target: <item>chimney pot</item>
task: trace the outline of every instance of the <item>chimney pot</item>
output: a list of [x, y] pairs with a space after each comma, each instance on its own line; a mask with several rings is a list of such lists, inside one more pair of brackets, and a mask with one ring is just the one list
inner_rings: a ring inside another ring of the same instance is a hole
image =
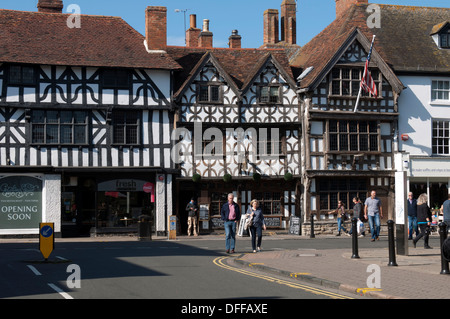
[[229, 38], [229, 47], [234, 49], [241, 48], [241, 37], [238, 33], [238, 30], [232, 30], [232, 34]]
[[197, 28], [197, 22], [196, 15], [191, 13], [190, 18], [190, 27], [186, 32], [186, 46], [189, 47], [198, 47], [199, 45], [199, 38], [201, 31], [201, 30]]
[[204, 19], [203, 22], [203, 29], [199, 37], [199, 47], [206, 48], [212, 48], [213, 46], [213, 33], [209, 31], [209, 21], [208, 19]]

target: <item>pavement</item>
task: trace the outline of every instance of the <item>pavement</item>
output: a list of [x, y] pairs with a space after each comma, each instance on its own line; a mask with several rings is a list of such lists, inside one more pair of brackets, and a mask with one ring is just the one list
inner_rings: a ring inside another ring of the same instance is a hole
[[[358, 258], [352, 258], [353, 253], [352, 248], [340, 249], [313, 249], [301, 248], [293, 250], [264, 250], [264, 241], [270, 240], [296, 239], [301, 240], [319, 240], [328, 236], [318, 236], [314, 239], [305, 236], [271, 233], [266, 233], [263, 238], [263, 249], [258, 253], [236, 251], [237, 253], [229, 255], [228, 263], [236, 267], [242, 267], [274, 275], [288, 277], [294, 280], [298, 280], [306, 284], [313, 284], [360, 296], [385, 299], [450, 299], [450, 274], [441, 274], [442, 268], [441, 253], [440, 246], [429, 249], [423, 249], [423, 240], [414, 248], [409, 240], [408, 256], [395, 254], [396, 266], [388, 265], [393, 260], [390, 260], [388, 247], [382, 248], [358, 249]], [[125, 240], [136, 241], [136, 237], [124, 237], [116, 236], [112, 237], [78, 238], [74, 239], [57, 238], [58, 242], [77, 241], [121, 241]], [[195, 237], [180, 236], [174, 241], [183, 240], [224, 240], [224, 234], [214, 234]], [[237, 237], [237, 248], [241, 247], [238, 241], [249, 241], [248, 237]], [[167, 237], [160, 237], [154, 236], [152, 240], [168, 240]], [[11, 242], [11, 239], [0, 239], [0, 243], [5, 242]], [[387, 236], [380, 236], [381, 240], [388, 242]], [[14, 240], [17, 241], [35, 241], [36, 239]], [[357, 241], [371, 240], [367, 236]]]
[[[442, 267], [440, 246], [432, 249], [423, 249], [423, 240], [417, 244], [417, 248], [409, 241], [408, 255], [396, 255], [390, 260], [388, 247], [384, 248], [358, 249], [358, 258], [352, 258], [353, 253], [352, 249], [308, 249], [264, 251], [253, 253], [242, 254], [234, 259], [234, 263], [242, 267], [247, 267], [269, 273], [288, 277], [308, 283], [322, 286], [361, 296], [385, 299], [450, 299], [450, 274], [441, 274]], [[395, 260], [396, 266], [388, 265]], [[370, 240], [366, 237], [358, 240]]]

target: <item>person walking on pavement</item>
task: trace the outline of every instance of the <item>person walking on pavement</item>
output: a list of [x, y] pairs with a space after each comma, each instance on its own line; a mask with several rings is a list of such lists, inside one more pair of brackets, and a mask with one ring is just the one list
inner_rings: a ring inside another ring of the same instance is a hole
[[420, 233], [419, 232], [417, 224], [417, 200], [413, 198], [413, 193], [409, 191], [408, 196], [407, 204], [408, 212], [409, 236], [408, 239], [411, 240], [414, 232], [415, 230], [416, 236]]
[[420, 234], [413, 239], [413, 244], [415, 248], [417, 243], [423, 236], [424, 240], [424, 249], [429, 249], [433, 248], [428, 245], [430, 230], [430, 226], [432, 218], [430, 209], [427, 203], [427, 195], [424, 193], [419, 196], [417, 203], [417, 222], [420, 230]]
[[191, 198], [191, 201], [187, 204], [186, 209], [188, 213], [188, 236], [191, 236], [191, 231], [193, 227], [193, 230], [194, 236], [198, 236], [197, 227], [197, 223], [198, 207], [195, 202], [194, 198]]
[[[255, 198], [250, 202], [250, 206], [245, 214], [250, 215], [246, 218], [251, 218], [252, 222], [249, 228], [251, 234], [252, 248], [254, 253], [256, 252], [256, 248], [259, 252], [261, 250], [262, 234], [262, 229], [266, 230], [266, 227], [262, 210], [259, 207], [259, 203]], [[256, 237], [258, 238], [256, 243]]]
[[224, 222], [226, 242], [226, 253], [235, 253], [235, 248], [236, 224], [240, 220], [241, 216], [240, 210], [238, 204], [234, 202], [234, 195], [231, 193], [229, 193], [227, 198], [228, 202], [223, 205], [221, 209], [221, 217]]
[[[354, 205], [353, 210], [353, 217], [357, 217], [357, 229], [359, 229], [360, 235], [357, 237], [363, 237], [365, 236], [364, 225], [364, 221], [365, 221], [364, 217], [364, 213], [362, 208], [362, 204], [359, 198], [360, 197], [354, 197], [353, 200]], [[352, 227], [349, 232], [347, 233], [350, 237], [352, 234], [352, 229], [353, 231]]]
[[345, 219], [346, 215], [345, 210], [345, 206], [342, 201], [338, 201], [338, 206], [336, 210], [328, 213], [331, 214], [337, 213], [338, 232], [339, 233], [335, 236], [340, 236], [341, 234], [341, 230], [343, 230], [346, 234], [347, 232], [347, 231], [343, 223]]
[[376, 197], [376, 190], [371, 190], [371, 196], [365, 200], [364, 215], [365, 219], [368, 219], [371, 233], [372, 237], [371, 241], [379, 240], [380, 229], [382, 214], [381, 200]]
[[443, 204], [441, 207], [441, 213], [443, 213], [443, 224], [444, 222], [447, 226], [447, 231], [450, 231], [450, 194], [448, 194], [448, 198]]

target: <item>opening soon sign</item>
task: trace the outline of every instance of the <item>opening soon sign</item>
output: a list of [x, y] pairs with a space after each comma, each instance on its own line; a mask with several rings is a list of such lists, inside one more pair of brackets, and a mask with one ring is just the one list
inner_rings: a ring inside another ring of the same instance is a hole
[[42, 180], [38, 178], [29, 176], [8, 176], [6, 177], [0, 177], [0, 229], [20, 229], [37, 228], [42, 220]]

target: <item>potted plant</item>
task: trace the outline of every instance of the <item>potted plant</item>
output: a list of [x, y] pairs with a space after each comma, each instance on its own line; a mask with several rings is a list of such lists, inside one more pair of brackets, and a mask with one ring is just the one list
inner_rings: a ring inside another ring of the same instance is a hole
[[288, 181], [292, 180], [293, 176], [292, 173], [288, 172], [286, 172], [284, 176], [284, 180], [287, 181]]
[[193, 182], [197, 183], [200, 182], [201, 178], [201, 175], [197, 173], [196, 173], [194, 174], [193, 174], [192, 178]]
[[227, 183], [230, 182], [232, 178], [231, 174], [227, 173], [223, 176], [223, 180]]

